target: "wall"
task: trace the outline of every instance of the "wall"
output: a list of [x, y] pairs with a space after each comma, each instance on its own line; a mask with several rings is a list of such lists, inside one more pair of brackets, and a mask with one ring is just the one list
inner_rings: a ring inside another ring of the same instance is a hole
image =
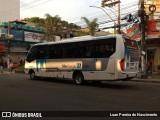
[[1, 3], [0, 10], [0, 15], [1, 13], [0, 17], [0, 21], [3, 22], [14, 21], [12, 20], [20, 19], [20, 0], [0, 0], [0, 5]]

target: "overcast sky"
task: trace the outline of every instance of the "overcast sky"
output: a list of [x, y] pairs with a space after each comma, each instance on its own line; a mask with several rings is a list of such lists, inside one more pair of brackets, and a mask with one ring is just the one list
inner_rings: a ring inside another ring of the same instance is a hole
[[[43, 18], [46, 13], [48, 13], [53, 16], [58, 15], [64, 20], [73, 21], [77, 19], [79, 19], [79, 17], [86, 16], [86, 17], [89, 15], [93, 15], [94, 12], [97, 12], [97, 10], [98, 9], [89, 7], [90, 6], [94, 5], [96, 6], [100, 6], [101, 2], [101, 0], [20, 0], [21, 2], [21, 18], [30, 17], [35, 17], [33, 16], [41, 17]], [[139, 1], [137, 0], [121, 0], [121, 5], [135, 1]], [[102, 10], [101, 12], [103, 12]]]

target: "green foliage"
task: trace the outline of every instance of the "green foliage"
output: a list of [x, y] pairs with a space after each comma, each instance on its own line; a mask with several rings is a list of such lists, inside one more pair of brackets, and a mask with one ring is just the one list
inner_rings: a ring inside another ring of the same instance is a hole
[[43, 18], [35, 17], [31, 17], [33, 18], [29, 18], [28, 21], [29, 22], [34, 23], [35, 27], [44, 27], [45, 21]]
[[50, 41], [54, 41], [54, 36], [58, 35], [59, 36], [64, 37], [66, 33], [67, 30], [76, 31], [80, 29], [81, 29], [81, 27], [76, 25], [76, 24], [66, 22], [68, 21], [61, 20], [61, 19], [58, 15], [52, 16], [49, 14], [45, 14], [45, 18], [33, 17], [28, 19], [28, 23], [29, 22], [33, 23], [35, 27], [43, 27], [41, 28], [45, 29], [46, 32], [43, 39]]
[[91, 21], [89, 21], [89, 19], [85, 17], [80, 18], [83, 19], [87, 26], [89, 30], [90, 35], [93, 36], [95, 35], [95, 31], [98, 26], [97, 21], [99, 20], [96, 18]]
[[22, 65], [18, 67], [14, 70], [20, 71], [24, 71], [24, 65]]
[[75, 37], [83, 36], [90, 35], [90, 33], [89, 32], [79, 31], [77, 33], [76, 31]]

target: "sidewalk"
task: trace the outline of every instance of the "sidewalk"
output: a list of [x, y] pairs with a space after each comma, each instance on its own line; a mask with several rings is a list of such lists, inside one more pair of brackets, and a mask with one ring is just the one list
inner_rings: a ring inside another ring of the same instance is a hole
[[154, 72], [152, 76], [147, 76], [149, 77], [145, 79], [143, 78], [136, 78], [132, 79], [132, 81], [141, 82], [147, 82], [156, 83], [160, 83], [160, 73], [156, 72], [155, 74]]
[[15, 73], [15, 70], [13, 70], [12, 73], [11, 72], [10, 72], [7, 68], [3, 69], [2, 73], [0, 70], [0, 74], [10, 74], [11, 73], [12, 74], [13, 73]]
[[[4, 68], [3, 71], [3, 73], [1, 73], [1, 72], [0, 70], [0, 74], [8, 74], [11, 73], [7, 68]], [[13, 69], [12, 73], [20, 73], [24, 73], [24, 71], [16, 70], [18, 69]]]

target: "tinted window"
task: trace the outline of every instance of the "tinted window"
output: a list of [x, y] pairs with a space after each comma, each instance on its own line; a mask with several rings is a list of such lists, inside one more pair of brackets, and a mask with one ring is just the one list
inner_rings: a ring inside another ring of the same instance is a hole
[[63, 50], [64, 52], [63, 46], [65, 45], [61, 44], [57, 44], [59, 45], [50, 45], [49, 48], [49, 53], [50, 59], [56, 59], [57, 58], [58, 59], [63, 58], [64, 54]]
[[38, 46], [37, 49], [37, 59], [45, 59], [49, 58], [49, 47], [47, 46]]
[[68, 48], [67, 46], [66, 49], [67, 53], [66, 58], [106, 58], [111, 56], [115, 51], [116, 43], [116, 39], [114, 38], [110, 38], [112, 39], [106, 39], [91, 41], [77, 42], [68, 44]]
[[[37, 58], [40, 59], [54, 59], [71, 58], [107, 58], [111, 56], [115, 51], [116, 43], [116, 39], [114, 38], [109, 38], [105, 39], [102, 39], [89, 41], [77, 42], [70, 43], [58, 44], [51, 45], [45, 46], [38, 46], [37, 49]], [[35, 58], [36, 56], [36, 51], [33, 47], [30, 52], [31, 55], [29, 55], [30, 57]]]

